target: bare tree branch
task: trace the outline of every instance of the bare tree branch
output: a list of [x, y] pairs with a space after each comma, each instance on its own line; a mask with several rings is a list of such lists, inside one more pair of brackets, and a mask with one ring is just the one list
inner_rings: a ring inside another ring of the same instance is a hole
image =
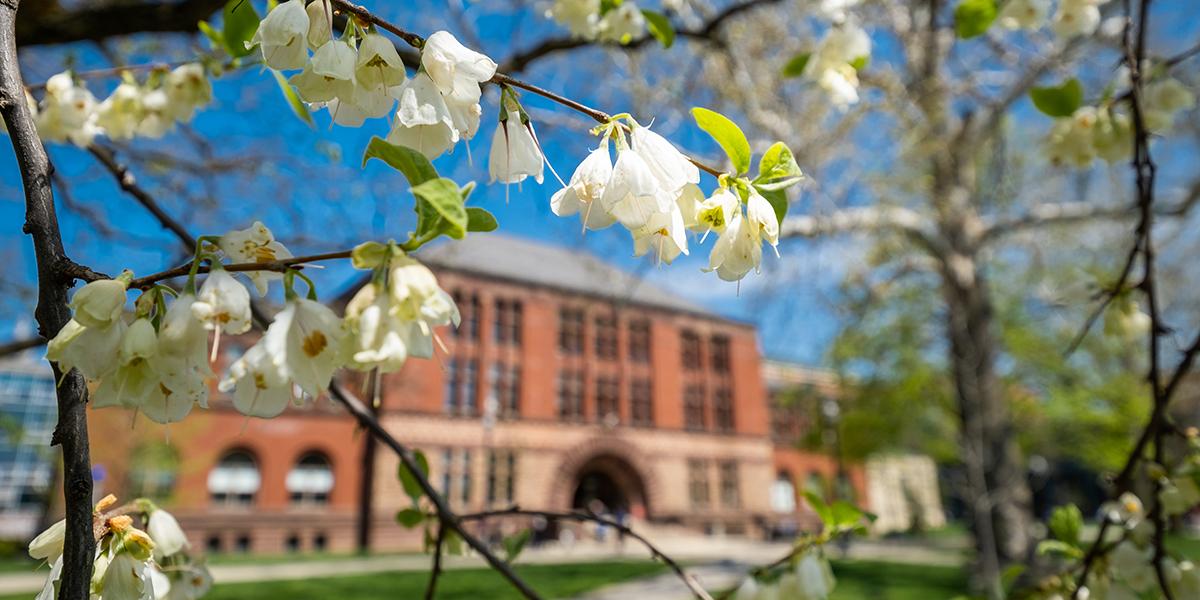
[[102, 40], [108, 38], [144, 32], [183, 33], [195, 33], [197, 21], [206, 19], [225, 4], [225, 0], [193, 0], [150, 2], [109, 2], [71, 3], [73, 8], [64, 8], [59, 1], [39, 0], [18, 18], [16, 43], [21, 46]]
[[875, 232], [894, 231], [910, 238], [925, 248], [935, 253], [940, 253], [944, 248], [944, 243], [940, 240], [929, 222], [915, 211], [901, 207], [879, 206], [842, 209], [828, 215], [789, 215], [782, 225], [781, 238], [813, 237], [861, 232]]

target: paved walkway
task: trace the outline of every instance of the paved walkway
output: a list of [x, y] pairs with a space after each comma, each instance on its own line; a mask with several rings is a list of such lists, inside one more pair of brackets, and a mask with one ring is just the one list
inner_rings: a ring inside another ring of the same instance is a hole
[[[786, 553], [789, 547], [786, 543], [771, 543], [733, 538], [713, 538], [690, 536], [663, 536], [654, 540], [663, 552], [682, 562], [694, 564], [689, 570], [705, 585], [715, 587], [731, 585], [752, 565], [767, 563]], [[430, 557], [416, 554], [366, 557], [350, 557], [275, 563], [219, 564], [210, 567], [217, 584], [239, 582], [293, 580], [398, 571], [427, 571], [430, 567]], [[563, 564], [618, 559], [649, 559], [649, 553], [630, 539], [619, 551], [613, 544], [578, 543], [571, 547], [554, 546], [528, 549], [519, 558], [520, 563], [543, 564]], [[853, 542], [846, 557], [853, 559], [951, 565], [961, 563], [961, 553], [955, 550], [908, 543], [862, 540]], [[686, 591], [672, 573], [612, 586], [583, 597], [593, 600], [636, 598], [640, 600], [686, 598]], [[0, 574], [0, 595], [35, 593], [41, 589], [48, 569], [44, 568], [33, 572]], [[446, 568], [478, 568], [485, 564], [478, 557], [447, 557]], [[737, 557], [737, 562], [728, 561], [729, 557]]]

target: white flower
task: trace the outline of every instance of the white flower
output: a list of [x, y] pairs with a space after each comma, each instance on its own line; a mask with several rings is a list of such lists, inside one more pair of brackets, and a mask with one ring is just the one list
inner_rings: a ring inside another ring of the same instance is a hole
[[197, 108], [207, 105], [212, 100], [212, 88], [201, 63], [188, 63], [176, 67], [165, 76], [163, 83], [163, 88], [169, 100], [170, 112], [174, 119], [178, 121], [187, 122], [191, 120]]
[[625, 44], [642, 35], [646, 29], [645, 18], [640, 9], [633, 1], [627, 0], [619, 6], [609, 11], [601, 17], [598, 26], [598, 37], [602, 40]]
[[843, 110], [859, 102], [857, 73], [851, 66], [843, 64], [833, 68], [829, 68], [820, 72], [817, 79], [818, 85], [825, 90], [831, 101], [839, 110]]
[[1193, 108], [1196, 103], [1195, 94], [1175, 78], [1168, 77], [1152, 82], [1146, 86], [1144, 92], [1144, 112], [1147, 127], [1152, 131], [1163, 131], [1172, 127], [1176, 112]]
[[392, 42], [378, 33], [368, 33], [361, 41], [355, 66], [355, 77], [358, 85], [370, 88], [381, 86], [390, 87], [401, 85], [406, 79], [404, 65]]
[[756, 235], [776, 248], [779, 241], [779, 224], [777, 216], [771, 204], [751, 186], [747, 203], [746, 214], [749, 222], [757, 228]]
[[51, 562], [51, 568], [48, 574], [43, 588], [35, 598], [35, 600], [55, 600], [57, 593], [57, 582], [59, 581], [63, 567], [63, 560], [60, 552], [59, 557]]
[[118, 368], [118, 350], [127, 325], [119, 319], [106, 327], [87, 327], [72, 318], [47, 345], [46, 359], [57, 363], [64, 373], [76, 367], [87, 379], [98, 380]]
[[97, 593], [94, 597], [98, 600], [153, 600], [155, 596], [152, 583], [150, 579], [150, 568], [145, 560], [140, 560], [127, 551], [119, 551], [109, 561], [102, 578]]
[[53, 563], [62, 555], [65, 538], [66, 520], [60, 520], [43, 531], [30, 542], [28, 549], [29, 557]]
[[138, 127], [138, 135], [154, 139], [160, 138], [173, 129], [176, 123], [170, 100], [166, 92], [161, 89], [146, 91], [142, 98], [143, 115]]
[[454, 125], [454, 121], [441, 94], [432, 80], [426, 73], [419, 73], [395, 90], [398, 101], [398, 107], [392, 130], [387, 137], [388, 142], [409, 147], [420, 152], [428, 158], [433, 159], [452, 148], [459, 138], [459, 132]]
[[314, 397], [328, 387], [333, 373], [338, 366], [339, 351], [343, 332], [341, 321], [329, 308], [318, 302], [301, 298], [297, 298], [287, 302], [285, 308], [278, 313], [263, 337], [262, 342], [267, 353], [283, 370], [287, 378], [292, 380], [307, 394]]
[[795, 600], [826, 600], [832, 592], [835, 584], [835, 579], [828, 561], [823, 557], [818, 556], [812, 552], [808, 552], [795, 565], [796, 584], [799, 594], [794, 596]]
[[653, 172], [639, 153], [628, 149], [622, 149], [618, 153], [612, 176], [600, 198], [603, 209], [628, 229], [633, 230], [644, 227], [653, 215], [669, 211], [673, 202], [671, 196], [660, 189], [660, 185]]
[[309, 24], [306, 40], [310, 48], [315, 50], [332, 39], [332, 7], [329, 0], [316, 0], [308, 4], [306, 8]]
[[247, 331], [251, 324], [250, 298], [247, 289], [223, 268], [216, 266], [208, 275], [198, 293], [196, 301], [191, 305], [192, 314], [205, 325], [205, 329], [236, 335]]
[[1093, 134], [1093, 145], [1096, 155], [1110, 163], [1126, 160], [1132, 153], [1134, 141], [1132, 126], [1129, 118], [1126, 114], [1113, 111], [1109, 109], [1099, 111]]
[[106, 327], [119, 320], [124, 310], [126, 300], [127, 282], [123, 278], [98, 280], [88, 283], [75, 293], [68, 304], [74, 313], [73, 318], [81, 324], [90, 327]]
[[631, 232], [634, 239], [634, 256], [643, 256], [652, 248], [655, 252], [655, 258], [660, 262], [669, 264], [680, 254], [687, 254], [686, 228], [684, 224], [681, 210], [676, 206], [667, 212], [657, 213], [652, 216], [644, 226]]
[[870, 56], [871, 48], [871, 41], [865, 30], [852, 22], [829, 30], [807, 62], [804, 72], [805, 77], [818, 83], [827, 93], [834, 104], [841, 110], [859, 101], [857, 70], [854, 65]]
[[847, 10], [859, 4], [860, 0], [821, 0], [818, 11], [827, 18], [836, 23], [839, 23], [845, 20], [847, 16]]
[[554, 194], [551, 199], [551, 208], [555, 215], [565, 217], [582, 212], [582, 220], [585, 228], [596, 230], [605, 228], [617, 221], [600, 206], [600, 200], [613, 173], [613, 166], [606, 138], [597, 149], [592, 151], [579, 165], [566, 186]]
[[1141, 522], [1145, 515], [1143, 503], [1137, 496], [1129, 492], [1124, 492], [1115, 501], [1106, 503], [1102, 508], [1107, 518], [1114, 523], [1125, 525], [1127, 528], [1131, 528]]
[[[275, 239], [272, 232], [260, 221], [255, 221], [251, 227], [241, 230], [232, 230], [220, 237], [219, 246], [223, 253], [234, 263], [266, 263], [293, 257], [292, 253], [281, 243]], [[246, 273], [261, 297], [266, 295], [270, 280], [282, 280], [283, 274], [272, 271], [251, 271]]]
[[87, 147], [102, 131], [96, 122], [96, 99], [86, 87], [76, 85], [74, 79], [68, 71], [51, 76], [46, 84], [46, 90], [41, 107], [37, 114], [37, 127], [40, 137], [47, 141], [58, 142], [68, 141], [80, 147]]
[[636, 126], [630, 134], [633, 149], [643, 160], [665, 191], [676, 192], [688, 184], [698, 184], [700, 179], [699, 168], [677, 150], [670, 142], [647, 127]]
[[533, 129], [532, 123], [528, 122], [523, 123], [521, 116], [517, 111], [509, 111], [507, 119], [499, 124], [494, 134], [488, 164], [491, 182], [512, 183], [519, 183], [532, 175], [537, 183], [542, 183], [545, 160]]
[[459, 326], [461, 317], [452, 297], [438, 286], [435, 276], [426, 266], [406, 256], [393, 258], [388, 271], [388, 290], [382, 290], [374, 283], [364, 286], [347, 305], [345, 317], [346, 328], [349, 334], [344, 345], [353, 367], [364, 370], [378, 366], [384, 373], [399, 369], [408, 356], [432, 357], [434, 328], [445, 325]]
[[188, 548], [189, 542], [178, 522], [169, 512], [157, 508], [149, 513], [147, 527], [147, 532], [155, 543], [154, 553], [156, 557], [164, 557], [171, 556]]
[[1002, 7], [998, 16], [999, 24], [1008, 29], [1020, 29], [1035, 30], [1040, 28], [1045, 22], [1050, 6], [1050, 0], [1008, 0]]
[[1099, 122], [1098, 111], [1093, 106], [1083, 106], [1076, 110], [1074, 114], [1070, 117], [1056, 119], [1046, 142], [1045, 153], [1053, 165], [1069, 165], [1082, 168], [1089, 166], [1096, 156], [1095, 133]]
[[451, 33], [444, 31], [438, 31], [431, 35], [426, 41], [421, 54], [421, 64], [430, 78], [441, 92], [448, 96], [456, 93], [461, 95], [466, 90], [473, 86], [477, 89], [479, 84], [489, 80], [495, 75], [497, 64], [488, 57], [465, 47]]
[[102, 408], [115, 406], [134, 407], [139, 405], [153, 394], [159, 385], [160, 379], [152, 364], [158, 348], [157, 334], [149, 319], [139, 318], [132, 323], [123, 335], [118, 354], [119, 366], [114, 372], [104, 377], [92, 398], [92, 408]]
[[208, 381], [213, 375], [207, 356], [207, 336], [204, 324], [193, 316], [192, 307], [195, 302], [195, 295], [183, 294], [169, 306], [160, 326], [158, 341], [158, 355], [152, 363], [162, 380], [162, 386], [181, 396], [189, 396], [192, 402], [206, 408], [209, 390]]
[[118, 85], [109, 96], [97, 106], [96, 124], [103, 129], [108, 137], [115, 140], [124, 140], [131, 139], [137, 133], [140, 121], [143, 117], [142, 89], [135, 83], [126, 81]]
[[281, 3], [263, 19], [248, 46], [260, 45], [264, 61], [269, 67], [280, 70], [302, 69], [308, 61], [307, 46], [307, 38], [310, 24], [303, 0], [288, 0]]
[[1088, 36], [1094, 33], [1100, 24], [1101, 18], [1098, 6], [1108, 0], [1060, 0], [1057, 10], [1052, 19], [1051, 28], [1057, 35], [1067, 38], [1079, 36]]
[[740, 200], [735, 192], [727, 188], [718, 188], [709, 199], [704, 199], [702, 193], [696, 185], [689, 185], [682, 190], [678, 201], [683, 212], [685, 225], [694, 231], [706, 233], [710, 232], [723, 233], [736, 214], [740, 213]]
[[221, 381], [219, 388], [224, 393], [234, 389], [233, 401], [235, 408], [244, 415], [264, 418], [269, 418], [281, 414], [293, 397], [293, 387], [284, 369], [270, 354], [264, 343], [260, 340], [231, 365], [226, 378]]
[[345, 338], [346, 350], [351, 362], [350, 366], [363, 371], [376, 368], [385, 373], [399, 371], [407, 358], [406, 325], [390, 313], [389, 294], [379, 292], [374, 282], [362, 287], [347, 305], [345, 315], [346, 328], [349, 333]]
[[169, 572], [170, 588], [167, 598], [169, 600], [195, 600], [207, 594], [212, 585], [212, 577], [206, 566], [200, 563], [192, 563], [175, 567]]
[[392, 258], [389, 274], [390, 296], [394, 304], [391, 310], [400, 320], [424, 322], [430, 327], [452, 324], [457, 327], [461, 318], [452, 297], [438, 286], [435, 275], [426, 266], [415, 260], [406, 256]]
[[586, 39], [595, 39], [599, 30], [599, 14], [601, 6], [601, 0], [555, 0], [546, 13], [546, 17], [554, 20], [564, 26], [575, 36]]
[[757, 233], [758, 227], [744, 217], [739, 207], [733, 215], [711, 251], [709, 270], [715, 271], [723, 281], [737, 281], [743, 278], [750, 270], [757, 269], [761, 263], [762, 256], [761, 241]]

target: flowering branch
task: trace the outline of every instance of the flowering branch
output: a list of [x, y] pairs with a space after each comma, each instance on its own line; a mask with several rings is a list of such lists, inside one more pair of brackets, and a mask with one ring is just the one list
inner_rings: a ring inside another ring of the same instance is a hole
[[[225, 270], [231, 272], [252, 272], [256, 271], [285, 272], [308, 263], [350, 258], [352, 250], [343, 250], [264, 262], [237, 263], [220, 265]], [[190, 262], [185, 264], [157, 273], [134, 279], [129, 284], [130, 289], [149, 289], [159, 282], [170, 279], [189, 275], [192, 266]], [[209, 273], [212, 267], [203, 265], [197, 269], [196, 273]], [[108, 277], [97, 277], [100, 279]]]

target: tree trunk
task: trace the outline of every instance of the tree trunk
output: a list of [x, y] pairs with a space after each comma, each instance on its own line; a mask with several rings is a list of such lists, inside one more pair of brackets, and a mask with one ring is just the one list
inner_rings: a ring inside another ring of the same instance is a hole
[[996, 348], [992, 306], [984, 276], [972, 255], [953, 252], [944, 262], [943, 291], [946, 300], [949, 356], [961, 422], [960, 443], [967, 484], [963, 491], [976, 547], [978, 584], [989, 597], [1001, 598], [1000, 573], [1005, 563], [1027, 559], [1030, 543], [1030, 492], [1014, 437], [1008, 407], [995, 372]]

